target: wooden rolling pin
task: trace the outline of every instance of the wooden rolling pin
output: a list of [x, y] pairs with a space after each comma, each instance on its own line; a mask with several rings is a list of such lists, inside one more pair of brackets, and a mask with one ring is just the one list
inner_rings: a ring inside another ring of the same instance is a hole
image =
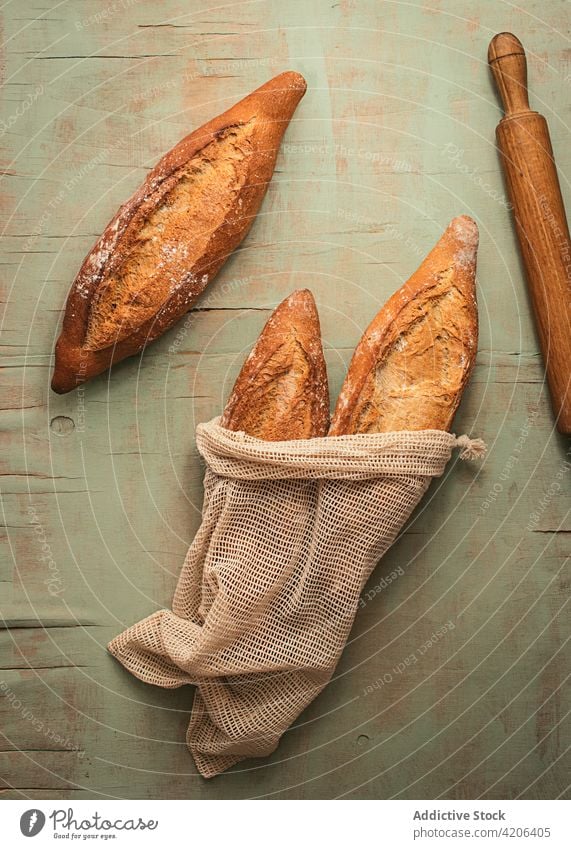
[[571, 434], [571, 242], [546, 119], [529, 107], [527, 87], [527, 67], [524, 47], [512, 33], [500, 33], [493, 38], [489, 46], [488, 60], [506, 112], [495, 132], [505, 172], [508, 191], [513, 208], [516, 229], [525, 267], [558, 430], [564, 434]]

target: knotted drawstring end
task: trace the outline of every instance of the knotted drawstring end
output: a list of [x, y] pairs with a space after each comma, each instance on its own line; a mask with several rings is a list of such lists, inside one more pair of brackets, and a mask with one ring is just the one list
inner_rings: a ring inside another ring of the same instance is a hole
[[473, 439], [465, 434], [455, 438], [455, 445], [463, 449], [458, 457], [462, 460], [473, 460], [482, 459], [485, 455], [487, 451], [487, 444], [480, 438]]

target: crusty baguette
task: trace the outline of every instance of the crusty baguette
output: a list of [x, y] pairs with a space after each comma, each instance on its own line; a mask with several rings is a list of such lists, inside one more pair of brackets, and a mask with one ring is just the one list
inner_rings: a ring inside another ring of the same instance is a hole
[[475, 282], [478, 227], [468, 216], [460, 216], [452, 221], [439, 241], [407, 283], [392, 296], [370, 324], [355, 351], [333, 415], [330, 435], [335, 435], [398, 430], [449, 429], [474, 364], [477, 351], [478, 323]]
[[142, 350], [146, 345], [174, 324], [190, 307], [248, 231], [259, 208], [272, 175], [281, 138], [306, 88], [305, 79], [295, 72], [283, 72], [224, 113], [187, 136], [161, 159], [135, 194], [119, 210], [85, 260], [73, 284], [67, 300], [62, 331], [57, 343], [52, 389], [59, 393], [67, 392], [121, 360]]
[[329, 401], [327, 375], [321, 342], [319, 318], [312, 294], [307, 289], [294, 292], [277, 307], [269, 319], [241, 370], [221, 419], [222, 426], [235, 431], [242, 431], [257, 438], [274, 441], [309, 438], [326, 435], [329, 422]]

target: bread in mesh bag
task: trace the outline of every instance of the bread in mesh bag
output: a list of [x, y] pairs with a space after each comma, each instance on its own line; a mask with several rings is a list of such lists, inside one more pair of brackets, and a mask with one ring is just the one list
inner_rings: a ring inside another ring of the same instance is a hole
[[309, 290], [296, 290], [274, 310], [242, 368], [221, 419], [222, 426], [235, 431], [243, 431], [252, 436], [272, 441], [288, 439], [307, 438], [326, 435], [329, 422], [329, 398], [327, 376], [321, 341], [319, 318], [314, 299]]
[[448, 430], [474, 366], [477, 351], [478, 323], [475, 282], [478, 230], [476, 223], [466, 215], [453, 219], [438, 242], [415, 273], [387, 302], [369, 325], [355, 351], [332, 418], [330, 434], [417, 430], [429, 428]]
[[481, 443], [437, 429], [358, 433], [314, 438], [269, 440], [222, 426], [218, 419], [197, 427], [197, 446], [206, 464], [203, 521], [186, 557], [171, 609], [158, 611], [120, 634], [108, 648], [139, 679], [168, 688], [193, 683], [196, 687], [186, 741], [202, 776], [212, 777], [247, 757], [268, 755], [276, 749], [281, 735], [329, 682], [350, 632], [364, 584], [435, 476], [442, 474], [456, 444], [464, 448], [462, 456], [474, 456], [483, 449]]

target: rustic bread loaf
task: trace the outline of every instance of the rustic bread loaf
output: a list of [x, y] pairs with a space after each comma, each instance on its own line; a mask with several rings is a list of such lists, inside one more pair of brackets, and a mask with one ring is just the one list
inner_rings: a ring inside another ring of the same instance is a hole
[[137, 192], [119, 210], [85, 260], [73, 284], [68, 297], [61, 334], [56, 345], [56, 364], [51, 387], [58, 393], [67, 392], [121, 360], [142, 350], [146, 345], [174, 324], [190, 307], [248, 231], [259, 208], [272, 175], [281, 138], [306, 88], [305, 80], [296, 72], [286, 72], [276, 77], [219, 116], [186, 137], [161, 159]]
[[329, 399], [326, 369], [321, 342], [319, 318], [312, 294], [307, 289], [294, 292], [277, 307], [269, 319], [242, 368], [221, 419], [221, 425], [231, 430], [244, 432], [258, 438], [272, 441], [310, 438], [326, 435], [329, 422]]
[[466, 215], [452, 221], [439, 241], [409, 281], [392, 296], [370, 324], [355, 351], [333, 415], [330, 435], [389, 431], [396, 430], [449, 429], [474, 364], [477, 351], [478, 324], [475, 283], [478, 230], [476, 223]]

